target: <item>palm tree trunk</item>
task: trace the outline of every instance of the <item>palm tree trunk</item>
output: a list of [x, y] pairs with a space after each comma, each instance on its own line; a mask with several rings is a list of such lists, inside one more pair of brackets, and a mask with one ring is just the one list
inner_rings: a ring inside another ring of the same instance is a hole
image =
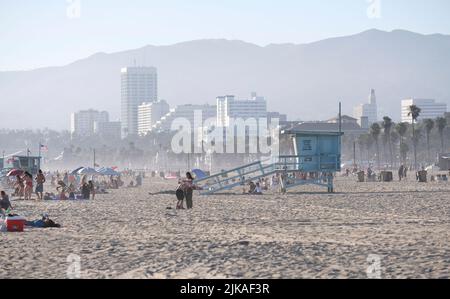
[[376, 145], [377, 155], [377, 159], [378, 169], [382, 168], [380, 166], [380, 154], [378, 140], [376, 140]]
[[390, 161], [391, 168], [393, 169], [394, 167], [393, 163], [394, 164], [393, 152], [392, 143], [392, 142], [390, 138], [389, 139], [388, 143], [389, 145]]
[[417, 157], [416, 140], [416, 134], [415, 132], [414, 119], [412, 124], [413, 132], [413, 141], [414, 157], [414, 170], [417, 170]]

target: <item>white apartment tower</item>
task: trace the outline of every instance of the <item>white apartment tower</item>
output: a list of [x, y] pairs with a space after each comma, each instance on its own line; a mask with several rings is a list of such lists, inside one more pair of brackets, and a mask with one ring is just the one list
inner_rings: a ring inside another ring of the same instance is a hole
[[109, 116], [108, 112], [104, 111], [100, 112], [96, 110], [91, 109], [89, 110], [85, 110], [74, 113], [71, 114], [71, 128], [70, 130], [72, 135], [83, 136], [90, 136], [94, 135], [96, 130], [96, 126], [100, 123], [105, 123], [109, 121]]
[[138, 135], [145, 136], [148, 132], [152, 131], [152, 127], [164, 116], [170, 112], [170, 107], [168, 103], [164, 100], [160, 100], [156, 102], [146, 103], [141, 104], [138, 108]]
[[243, 119], [244, 121], [250, 118], [253, 118], [257, 120], [261, 118], [267, 118], [268, 115], [267, 110], [267, 103], [264, 97], [258, 97], [256, 93], [252, 93], [251, 98], [243, 100], [236, 100], [234, 96], [230, 95], [217, 97], [217, 127], [228, 127], [230, 124], [230, 120], [235, 119]]
[[444, 116], [447, 111], [447, 104], [443, 103], [438, 103], [433, 99], [416, 99], [408, 99], [402, 100], [401, 115], [402, 122], [412, 123], [412, 118], [408, 115], [410, 111], [410, 106], [414, 105], [420, 108], [421, 112], [418, 121], [426, 119], [433, 119]]
[[138, 107], [143, 103], [148, 103], [157, 101], [158, 97], [158, 84], [157, 69], [153, 67], [127, 67], [121, 69], [121, 115], [122, 137], [124, 138], [129, 135], [138, 135]]
[[357, 105], [354, 109], [354, 118], [356, 118], [361, 126], [364, 125], [360, 122], [366, 118], [369, 120], [368, 121], [369, 125], [370, 125], [377, 122], [378, 120], [378, 112], [376, 94], [374, 89], [372, 89], [369, 98], [369, 102], [364, 104]]

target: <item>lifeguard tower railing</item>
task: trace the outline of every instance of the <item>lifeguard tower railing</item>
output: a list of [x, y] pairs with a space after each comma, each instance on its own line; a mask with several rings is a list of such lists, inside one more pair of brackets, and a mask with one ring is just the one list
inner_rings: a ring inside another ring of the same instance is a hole
[[240, 186], [243, 186], [251, 182], [255, 182], [261, 179], [275, 175], [279, 175], [282, 180], [280, 183], [280, 187], [286, 190], [297, 186], [311, 184], [327, 187], [329, 192], [333, 192], [333, 175], [329, 171], [331, 166], [330, 162], [334, 161], [331, 169], [335, 169], [335, 165], [340, 162], [337, 155], [328, 155], [316, 158], [325, 162], [319, 162], [323, 171], [319, 173], [313, 172], [309, 173], [302, 169], [301, 160], [314, 158], [311, 156], [279, 156], [278, 162], [270, 164], [264, 164], [260, 161], [249, 164], [230, 170], [224, 171], [206, 178], [195, 180], [195, 183], [204, 189], [199, 194], [206, 195], [217, 193], [221, 191], [230, 190]]
[[195, 183], [203, 188], [201, 194], [206, 195], [216, 193], [225, 190], [229, 190], [269, 176], [277, 175], [281, 180], [281, 190], [286, 190], [295, 186], [311, 184], [327, 187], [329, 192], [334, 192], [333, 179], [334, 173], [341, 170], [341, 147], [340, 138], [343, 134], [339, 132], [317, 132], [289, 131], [283, 133], [293, 136], [294, 145], [296, 154], [292, 156], [279, 156], [274, 163], [264, 163], [259, 161], [226, 171], [204, 178], [195, 181]]

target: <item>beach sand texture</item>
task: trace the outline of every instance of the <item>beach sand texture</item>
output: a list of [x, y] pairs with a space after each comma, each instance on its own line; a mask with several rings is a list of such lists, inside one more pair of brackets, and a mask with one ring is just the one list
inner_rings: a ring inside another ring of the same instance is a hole
[[301, 187], [286, 194], [268, 194], [261, 196], [226, 194], [211, 196], [194, 196], [194, 210], [175, 211], [175, 195], [166, 194], [152, 195], [148, 193], [174, 190], [177, 182], [146, 178], [143, 188], [111, 190], [110, 194], [98, 195], [94, 201], [12, 201], [17, 213], [31, 220], [38, 219], [43, 212], [64, 227], [57, 229], [28, 229], [23, 233], [0, 233], [0, 278], [67, 278], [74, 271], [73, 260], [79, 257], [81, 278], [342, 278], [367, 278], [367, 270], [372, 265], [368, 260], [369, 254], [380, 257], [379, 272], [382, 278], [450, 278], [450, 183], [421, 184], [414, 182], [374, 183], [356, 183], [356, 178], [338, 178], [336, 182], [336, 194], [327, 194], [324, 189], [311, 186]]

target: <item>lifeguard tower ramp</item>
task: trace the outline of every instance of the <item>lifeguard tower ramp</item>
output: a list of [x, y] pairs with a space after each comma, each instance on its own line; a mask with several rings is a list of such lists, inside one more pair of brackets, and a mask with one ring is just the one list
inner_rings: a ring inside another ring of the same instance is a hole
[[311, 184], [320, 186], [327, 187], [328, 192], [334, 192], [333, 178], [335, 173], [341, 170], [341, 147], [340, 138], [343, 133], [333, 132], [316, 132], [286, 131], [282, 133], [291, 135], [293, 140], [296, 155], [292, 156], [278, 156], [273, 163], [266, 163], [259, 161], [229, 170], [225, 170], [220, 173], [194, 181], [204, 189], [200, 192], [203, 196], [233, 189], [266, 177], [277, 175], [281, 180], [280, 185], [282, 191], [298, 186]]

